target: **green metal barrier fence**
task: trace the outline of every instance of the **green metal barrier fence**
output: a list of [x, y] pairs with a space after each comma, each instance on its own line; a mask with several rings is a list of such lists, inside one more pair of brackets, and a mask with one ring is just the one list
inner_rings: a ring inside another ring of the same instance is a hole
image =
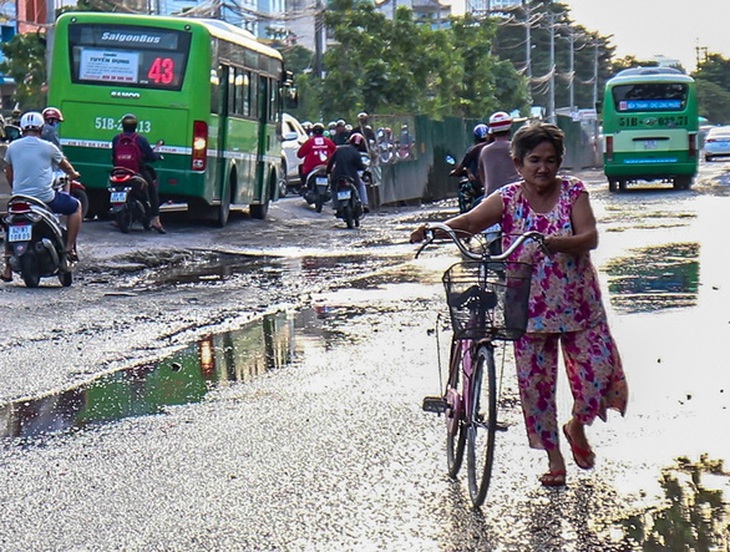
[[[374, 193], [377, 197], [377, 204], [393, 204], [423, 201], [429, 202], [457, 196], [458, 178], [448, 176], [453, 167], [446, 162], [446, 157], [451, 156], [458, 162], [472, 142], [472, 129], [480, 120], [450, 117], [440, 120], [432, 120], [425, 116], [401, 115], [381, 115], [373, 118], [375, 128], [392, 128], [394, 145], [398, 142], [397, 130], [405, 124], [411, 140], [409, 154], [401, 156], [395, 154], [386, 162], [378, 163], [379, 184]], [[566, 133], [566, 157], [562, 166], [567, 169], [577, 169], [600, 166], [600, 152], [597, 147], [597, 126], [594, 121], [573, 121], [570, 117], [558, 116], [558, 125]]]

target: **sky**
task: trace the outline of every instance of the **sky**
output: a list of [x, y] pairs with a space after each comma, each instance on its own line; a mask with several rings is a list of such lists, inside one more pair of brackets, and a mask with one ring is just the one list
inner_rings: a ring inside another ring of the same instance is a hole
[[652, 59], [657, 54], [680, 61], [688, 73], [696, 68], [696, 47], [706, 47], [709, 53], [718, 53], [730, 59], [730, 2], [726, 0], [560, 0], [571, 8], [571, 19], [591, 31], [597, 31], [601, 36], [614, 35], [610, 41], [616, 48], [616, 56], [633, 55], [640, 59]]

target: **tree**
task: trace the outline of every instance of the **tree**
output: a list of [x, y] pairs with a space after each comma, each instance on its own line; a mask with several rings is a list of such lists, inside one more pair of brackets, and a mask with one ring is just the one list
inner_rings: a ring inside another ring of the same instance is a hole
[[45, 37], [39, 33], [16, 34], [11, 41], [2, 44], [2, 49], [5, 59], [0, 64], [0, 72], [13, 78], [16, 84], [16, 89], [14, 95], [14, 101], [19, 104], [22, 110], [35, 109], [42, 109], [46, 102], [46, 65], [45, 61], [46, 47]]
[[491, 52], [495, 26], [489, 21], [477, 21], [471, 18], [453, 18], [449, 29], [435, 29], [413, 20], [413, 11], [403, 6], [397, 9], [393, 21], [376, 11], [371, 3], [354, 0], [332, 0], [325, 16], [327, 27], [333, 32], [336, 43], [327, 50], [324, 57], [326, 75], [324, 80], [323, 111], [333, 117], [351, 117], [359, 110], [376, 113], [413, 112], [439, 118], [448, 115], [476, 118], [483, 118], [496, 109], [521, 108], [525, 106], [527, 97], [524, 80], [510, 64], [503, 62]]
[[697, 69], [692, 75], [695, 79], [698, 79], [713, 83], [726, 91], [730, 91], [730, 61], [719, 54], [713, 53], [708, 55], [706, 59], [700, 64]]
[[[532, 0], [508, 11], [503, 18], [495, 18], [497, 24], [494, 51], [502, 59], [510, 60], [516, 69], [524, 74], [528, 74], [527, 44], [527, 25], [530, 30], [530, 49], [531, 95], [535, 105], [548, 106], [550, 80], [553, 79], [556, 107], [570, 105], [570, 87], [572, 82], [575, 105], [579, 107], [592, 107], [594, 89], [601, 91], [605, 83], [613, 74], [610, 62], [615, 50], [608, 37], [603, 37], [576, 24], [570, 19], [570, 10], [568, 6], [558, 2], [548, 3]], [[551, 33], [554, 39], [554, 73], [550, 63]], [[573, 52], [573, 74], [570, 73], [571, 41]], [[597, 68], [598, 82], [594, 84], [594, 73]]]
[[716, 124], [730, 124], [730, 92], [717, 84], [708, 80], [702, 79], [697, 79], [698, 110], [700, 115], [705, 117], [710, 121]]

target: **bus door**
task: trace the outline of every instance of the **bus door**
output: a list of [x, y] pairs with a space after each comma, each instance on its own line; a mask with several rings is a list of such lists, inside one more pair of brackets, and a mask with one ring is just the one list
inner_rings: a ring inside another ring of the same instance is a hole
[[258, 81], [258, 131], [256, 165], [256, 174], [255, 197], [264, 203], [265, 199], [262, 195], [265, 191], [264, 186], [266, 164], [265, 163], [265, 157], [269, 149], [270, 144], [268, 143], [269, 137], [268, 128], [269, 112], [270, 108], [269, 103], [269, 87], [268, 78], [263, 75], [257, 75]]
[[231, 112], [231, 108], [234, 104], [235, 100], [234, 72], [232, 68], [226, 65], [222, 65], [220, 69], [221, 73], [220, 78], [221, 85], [218, 93], [220, 94], [217, 134], [217, 150], [214, 173], [215, 190], [214, 197], [221, 198], [225, 190], [226, 168], [227, 161], [226, 152], [228, 149], [228, 138], [229, 116]]

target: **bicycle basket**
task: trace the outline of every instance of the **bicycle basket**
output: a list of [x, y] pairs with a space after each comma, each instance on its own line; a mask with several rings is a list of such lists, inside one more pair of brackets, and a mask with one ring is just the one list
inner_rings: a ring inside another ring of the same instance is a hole
[[468, 261], [458, 263], [450, 267], [444, 274], [443, 279], [455, 339], [479, 339], [486, 338], [510, 341], [519, 339], [525, 332], [528, 320], [528, 307], [532, 270], [532, 264], [509, 261]]

